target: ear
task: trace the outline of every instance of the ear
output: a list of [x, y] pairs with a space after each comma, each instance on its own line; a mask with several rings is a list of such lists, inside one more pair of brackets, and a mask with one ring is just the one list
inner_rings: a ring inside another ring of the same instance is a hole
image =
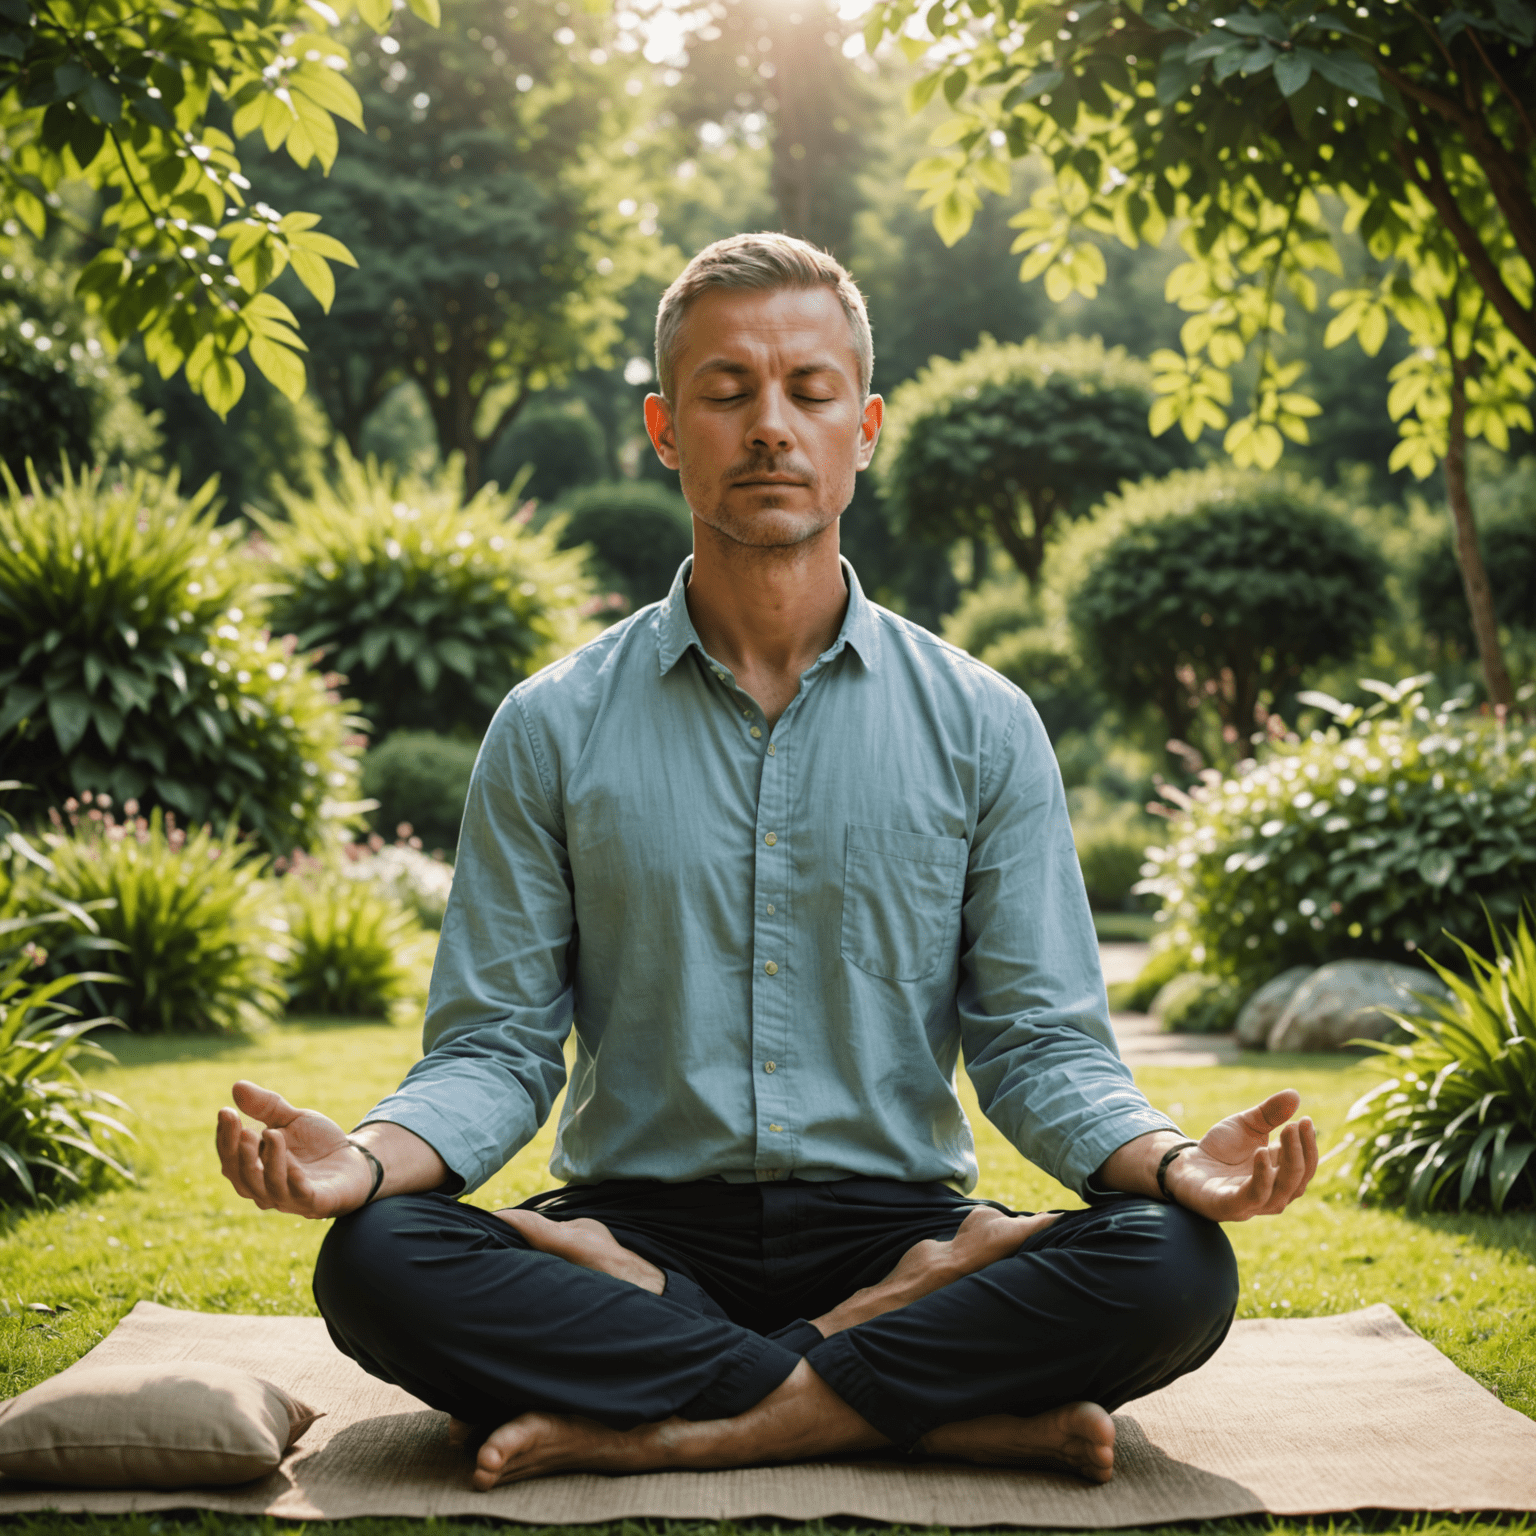
[[884, 399], [879, 395], [870, 395], [861, 416], [857, 463], [858, 470], [867, 469], [872, 460], [883, 422]]
[[672, 408], [661, 394], [651, 393], [646, 396], [644, 403], [644, 414], [646, 429], [661, 462], [669, 469], [676, 470], [680, 468], [680, 457], [676, 446]]

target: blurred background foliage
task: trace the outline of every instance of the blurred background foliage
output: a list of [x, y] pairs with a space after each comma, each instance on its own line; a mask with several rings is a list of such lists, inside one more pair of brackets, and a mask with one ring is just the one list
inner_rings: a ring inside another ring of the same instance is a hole
[[[187, 609], [201, 638], [182, 665], [250, 671], [233, 651], [266, 643], [305, 681], [308, 716], [284, 711], [243, 747], [222, 727], [206, 749], [178, 726], [168, 745], [190, 766], [156, 768], [152, 714], [103, 666], [129, 666], [108, 635], [4, 673], [0, 771], [38, 785], [27, 814], [91, 791], [254, 832], [270, 855], [311, 850], [362, 826], [400, 842], [370, 856], [405, 892], [435, 878], [424, 859], [452, 857], [465, 782], [481, 732], [507, 686], [543, 660], [664, 593], [690, 546], [691, 520], [645, 437], [639, 404], [652, 384], [651, 331], [657, 297], [688, 254], [744, 228], [783, 228], [835, 251], [867, 293], [876, 344], [875, 383], [892, 408], [874, 474], [862, 477], [842, 524], [843, 546], [871, 597], [940, 632], [1029, 691], [1056, 746], [1094, 906], [1105, 912], [1144, 912], [1153, 898], [1134, 894], [1162, 785], [1186, 788], [1329, 723], [1298, 701], [1308, 688], [1367, 703], [1356, 680], [1436, 674], [1434, 698], [1485, 699], [1438, 470], [1422, 486], [1391, 464], [1390, 374], [1410, 357], [1399, 331], [1374, 353], [1324, 347], [1334, 292], [1357, 291], [1384, 269], [1347, 226], [1345, 207], [1324, 197], [1317, 208], [1343, 270], [1318, 276], [1315, 303], [1277, 294], [1274, 367], [1305, 363], [1321, 413], [1264, 483], [1233, 472], [1215, 443], [1146, 429], [1152, 374], [1145, 360], [1178, 346], [1184, 314], [1164, 293], [1184, 254], [1169, 238], [1137, 249], [1092, 235], [1104, 277], [1056, 299], [1019, 277], [1015, 227], [1053, 174], [1043, 160], [1013, 151], [1007, 190], [994, 189], [947, 246], [905, 180], [952, 114], [940, 94], [914, 114], [909, 89], [927, 66], [888, 38], [871, 57], [858, 25], [820, 0], [619, 0], [603, 14], [567, 0], [445, 0], [437, 30], [402, 10], [386, 35], [346, 22], [347, 76], [362, 102], [364, 126], [338, 124], [338, 153], [328, 176], [257, 139], [240, 145], [252, 201], [314, 210], [355, 255], [327, 311], [289, 272], [271, 290], [294, 309], [310, 387], [295, 401], [251, 373], [243, 396], [222, 422], [178, 373], [164, 380], [136, 341], [116, 350], [73, 287], [112, 192], [68, 182], [42, 239], [0, 216], [0, 407], [14, 516], [74, 493], [61, 489], [62, 464], [102, 467], [93, 495], [103, 518], [122, 485], [182, 499], [217, 525], [238, 568], [215, 597]], [[1536, 676], [1536, 459], [1527, 433], [1512, 431], [1507, 452], [1474, 443], [1469, 485], [1510, 669], [1523, 686]], [[310, 733], [334, 758], [306, 799], [258, 751], [261, 740]], [[1251, 390], [1257, 363], [1238, 364], [1234, 390]], [[271, 783], [222, 750], [226, 736]]]

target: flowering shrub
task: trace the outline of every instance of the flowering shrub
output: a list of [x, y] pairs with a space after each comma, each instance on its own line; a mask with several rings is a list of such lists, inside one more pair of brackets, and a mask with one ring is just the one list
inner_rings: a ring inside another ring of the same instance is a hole
[[175, 816], [155, 810], [146, 819], [131, 802], [119, 821], [108, 797], [86, 795], [70, 803], [44, 841], [53, 869], [49, 884], [56, 894], [92, 912], [103, 936], [115, 944], [96, 959], [97, 969], [122, 977], [122, 983], [99, 992], [94, 982], [85, 984], [94, 1004], [139, 1032], [237, 1032], [280, 1018], [285, 995], [280, 977], [288, 956], [284, 922], [274, 906], [270, 882], [261, 879], [262, 861], [230, 831], [218, 838], [206, 825], [189, 835], [176, 825]]
[[420, 838], [407, 830], [409, 824], [401, 824], [406, 835], [390, 845], [375, 833], [365, 845], [345, 844], [343, 872], [351, 879], [371, 882], [410, 911], [426, 927], [440, 930], [452, 886], [453, 869], [439, 851], [429, 854], [423, 851]]
[[1381, 701], [1366, 711], [1311, 693], [1301, 701], [1330, 709], [1336, 724], [1300, 743], [1274, 745], [1261, 763], [1230, 779], [1209, 769], [1174, 821], [1168, 846], [1151, 850], [1139, 890], [1160, 895], [1172, 945], [1189, 949], [1194, 966], [1256, 987], [1288, 967], [1353, 956], [1409, 959], [1420, 950], [1454, 962], [1460, 955], [1441, 930], [1469, 932], [1488, 918], [1512, 923], [1536, 876], [1536, 734], [1528, 727], [1426, 708], [1421, 676], [1396, 686], [1363, 682]]

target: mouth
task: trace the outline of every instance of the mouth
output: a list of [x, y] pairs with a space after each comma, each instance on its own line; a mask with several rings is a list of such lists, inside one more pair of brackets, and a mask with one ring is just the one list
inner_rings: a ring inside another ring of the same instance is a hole
[[808, 482], [794, 477], [778, 475], [757, 475], [733, 481], [735, 485], [744, 487], [757, 486], [805, 486]]

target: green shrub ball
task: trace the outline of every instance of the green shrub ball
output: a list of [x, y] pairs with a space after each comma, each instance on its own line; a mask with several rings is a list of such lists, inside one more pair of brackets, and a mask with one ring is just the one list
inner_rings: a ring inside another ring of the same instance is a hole
[[365, 796], [379, 801], [378, 809], [370, 815], [374, 826], [385, 839], [394, 839], [401, 824], [407, 824], [426, 850], [441, 849], [451, 855], [456, 848], [470, 777], [478, 751], [474, 742], [427, 732], [396, 732], [368, 752], [364, 760], [362, 783]]

